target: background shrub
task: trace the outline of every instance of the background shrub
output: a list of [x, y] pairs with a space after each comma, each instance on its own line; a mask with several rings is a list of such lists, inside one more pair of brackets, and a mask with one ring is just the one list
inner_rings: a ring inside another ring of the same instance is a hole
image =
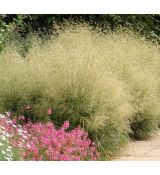
[[57, 31], [57, 24], [59, 25], [67, 20], [73, 21], [77, 23], [77, 22], [81, 22], [83, 21], [89, 23], [93, 28], [98, 27], [96, 26], [101, 27], [102, 31], [106, 32], [106, 30], [110, 30], [114, 31], [119, 27], [128, 27], [136, 31], [137, 31], [148, 39], [152, 39], [152, 40], [160, 42], [160, 29], [159, 31], [160, 25], [160, 15], [158, 14], [147, 14], [149, 15], [143, 14], [109, 14], [51, 14], [39, 15], [21, 14], [10, 14], [6, 15], [0, 15], [0, 22], [1, 22], [5, 25], [11, 25], [15, 28], [12, 29], [13, 36], [16, 33], [22, 37], [26, 37], [27, 34], [31, 32], [38, 32], [41, 37], [45, 34], [55, 34]]

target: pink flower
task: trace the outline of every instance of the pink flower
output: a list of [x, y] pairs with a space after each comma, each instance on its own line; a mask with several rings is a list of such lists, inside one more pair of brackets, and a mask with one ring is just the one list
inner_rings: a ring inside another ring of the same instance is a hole
[[7, 114], [6, 115], [9, 117], [13, 116], [11, 115], [13, 114], [9, 111], [5, 113]]
[[[97, 151], [95, 143], [91, 142], [89, 138], [87, 133], [79, 127], [69, 131], [65, 130], [69, 127], [69, 122], [65, 121], [61, 128], [57, 130], [52, 122], [42, 123], [34, 123], [28, 122], [25, 124], [21, 125], [17, 123], [18, 121], [16, 118], [12, 120], [7, 117], [3, 117], [5, 118], [0, 118], [0, 127], [5, 129], [5, 133], [9, 133], [10, 137], [8, 138], [11, 145], [19, 150], [20, 155], [23, 160], [58, 160], [62, 161], [79, 160], [97, 160], [100, 156]], [[17, 118], [24, 118], [24, 116], [20, 116]]]
[[53, 112], [51, 108], [50, 107], [47, 111], [47, 113], [49, 116], [52, 115]]
[[14, 124], [18, 123], [17, 122], [17, 117], [13, 119], [12, 122]]
[[65, 121], [62, 127], [62, 128], [67, 129], [69, 126], [69, 122], [67, 121]]
[[30, 110], [31, 109], [32, 109], [31, 103], [30, 105], [29, 103], [26, 107], [26, 109]]
[[25, 120], [25, 116], [19, 116], [18, 119], [21, 120]]

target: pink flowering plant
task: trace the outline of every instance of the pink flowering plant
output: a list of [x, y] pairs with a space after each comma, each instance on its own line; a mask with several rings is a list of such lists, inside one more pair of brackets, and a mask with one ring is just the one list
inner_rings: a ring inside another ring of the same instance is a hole
[[13, 148], [18, 148], [22, 160], [61, 160], [65, 161], [74, 160], [96, 160], [99, 158], [99, 154], [96, 149], [96, 145], [88, 138], [88, 133], [81, 129], [80, 126], [74, 129], [69, 131], [69, 122], [65, 121], [61, 128], [57, 130], [52, 122], [42, 123], [33, 123], [30, 121], [26, 123], [21, 122], [26, 120], [24, 116], [20, 116], [12, 120], [7, 115], [0, 119], [0, 126], [4, 128], [6, 132], [9, 136], [8, 141]]
[[39, 123], [35, 124], [29, 123], [24, 126], [24, 127], [29, 133], [32, 137], [28, 140], [30, 147], [27, 147], [25, 153], [24, 157], [25, 159], [38, 160], [95, 160], [97, 159], [99, 155], [97, 151], [96, 150], [94, 143], [91, 142], [88, 137], [88, 134], [79, 127], [76, 128], [70, 131], [66, 131], [69, 127], [69, 123], [67, 120], [63, 125], [58, 131], [53, 124], [53, 123], [49, 122], [45, 124]]

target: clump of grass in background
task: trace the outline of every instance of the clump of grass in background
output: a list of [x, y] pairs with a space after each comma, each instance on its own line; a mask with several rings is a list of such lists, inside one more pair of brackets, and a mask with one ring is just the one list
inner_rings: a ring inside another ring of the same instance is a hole
[[[42, 45], [39, 41], [34, 39], [28, 53], [24, 59], [12, 48], [7, 48], [1, 53], [0, 60], [0, 111], [12, 111], [17, 113], [30, 115], [34, 121], [39, 120], [48, 121], [47, 110], [49, 108], [53, 109], [53, 114], [49, 117], [59, 128], [65, 120], [69, 120], [72, 128], [76, 127], [79, 124], [86, 128], [89, 133], [91, 138], [95, 141], [102, 156], [108, 159], [118, 153], [126, 144], [129, 139], [128, 132], [134, 137], [138, 139], [144, 139], [149, 137], [156, 131], [158, 123], [157, 121], [159, 114], [159, 91], [157, 82], [156, 65], [153, 60], [158, 62], [159, 54], [155, 48], [143, 39], [139, 39], [131, 33], [125, 32], [102, 34], [98, 30], [92, 31], [87, 27], [82, 25], [76, 26], [73, 25], [63, 29], [57, 38], [53, 37]], [[32, 104], [32, 109], [28, 112], [26, 109], [27, 104]], [[152, 61], [152, 66], [148, 63]], [[153, 55], [155, 59], [151, 58]]]
[[[158, 127], [158, 121], [160, 114], [159, 106], [160, 104], [158, 81], [158, 77], [157, 75], [158, 71], [155, 71], [158, 63], [159, 57], [159, 53], [158, 49], [150, 43], [146, 42], [143, 38], [139, 38], [131, 32], [127, 33], [123, 33], [119, 32], [121, 33], [117, 33], [106, 35], [106, 42], [99, 51], [99, 53], [103, 53], [105, 56], [105, 61], [104, 65], [109, 69], [115, 74], [116, 74], [117, 78], [124, 82], [125, 86], [125, 89], [129, 91], [132, 97], [130, 100], [130, 103], [133, 108], [133, 112], [131, 120], [131, 127], [132, 131], [131, 135], [137, 139], [146, 139], [150, 137], [157, 131]], [[108, 47], [108, 49], [104, 49], [106, 44]]]
[[139, 139], [141, 140], [149, 138], [157, 131], [158, 127], [158, 118], [160, 114], [159, 105], [160, 105], [158, 96], [158, 92], [156, 80], [155, 80], [153, 75], [148, 71], [138, 69], [134, 71], [130, 77], [130, 78], [127, 84], [133, 97], [132, 103], [133, 109], [134, 107], [134, 112], [132, 116], [131, 123], [132, 134], [131, 134], [135, 139]]

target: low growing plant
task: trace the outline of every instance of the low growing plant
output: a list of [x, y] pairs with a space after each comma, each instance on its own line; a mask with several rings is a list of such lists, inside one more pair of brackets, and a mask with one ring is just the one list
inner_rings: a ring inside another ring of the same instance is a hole
[[[39, 123], [34, 124], [30, 122], [25, 122], [25, 116], [20, 116], [12, 120], [6, 116], [1, 115], [0, 122], [0, 127], [3, 131], [0, 136], [1, 141], [0, 146], [0, 151], [1, 151], [0, 155], [1, 160], [16, 160], [16, 153], [13, 157], [13, 149], [19, 152], [19, 160], [64, 160], [62, 161], [71, 160], [97, 160], [99, 157], [99, 153], [97, 152], [95, 143], [90, 140], [87, 133], [79, 127], [76, 128], [70, 131], [67, 131], [69, 127], [69, 122], [65, 121], [62, 127], [58, 131], [55, 127], [52, 122], [43, 123], [45, 124]], [[17, 123], [23, 124], [21, 125]]]

